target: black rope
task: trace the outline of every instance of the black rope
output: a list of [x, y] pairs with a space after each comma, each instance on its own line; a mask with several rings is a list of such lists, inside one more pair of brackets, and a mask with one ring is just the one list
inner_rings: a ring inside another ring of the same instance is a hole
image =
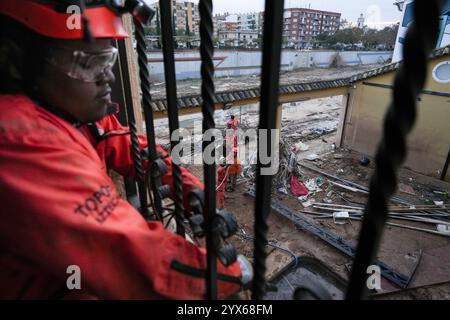
[[[214, 70], [213, 59], [214, 49], [212, 40], [213, 36], [212, 5], [212, 0], [200, 0], [199, 4], [200, 20], [200, 35], [201, 41], [200, 52], [202, 61], [201, 66], [202, 85], [201, 90], [203, 101], [202, 107], [203, 121], [203, 133], [210, 129], [215, 128], [214, 115], [214, 103], [213, 99], [215, 90], [214, 83]], [[205, 202], [203, 211], [205, 220], [206, 234], [207, 260], [206, 280], [207, 298], [213, 300], [217, 299], [217, 246], [218, 236], [214, 231], [212, 227], [212, 222], [216, 213], [216, 170], [215, 163], [210, 164], [204, 163]], [[210, 144], [214, 145], [214, 141], [207, 141], [203, 140], [202, 146], [203, 154], [205, 154], [205, 150]], [[214, 150], [212, 155], [215, 157]]]
[[[138, 57], [139, 71], [142, 95], [142, 108], [144, 112], [148, 145], [150, 160], [153, 164], [158, 157], [156, 150], [156, 145], [154, 128], [153, 117], [153, 111], [151, 105], [150, 82], [150, 77], [148, 69], [148, 65], [146, 51], [147, 51], [145, 39], [144, 29], [140, 21], [134, 18], [135, 34], [137, 46], [136, 46]], [[156, 186], [157, 184], [154, 177], [152, 177], [151, 182], [153, 194], [154, 212], [157, 216], [159, 220], [162, 220], [162, 203]]]
[[385, 117], [383, 138], [376, 155], [376, 168], [370, 183], [370, 193], [366, 207], [356, 255], [346, 299], [358, 299], [364, 296], [367, 277], [367, 268], [374, 260], [388, 212], [387, 208], [388, 202], [397, 188], [397, 180], [396, 173], [406, 157], [407, 152], [406, 137], [413, 127], [416, 119], [416, 100], [425, 83], [428, 66], [428, 57], [431, 51], [435, 46], [439, 31], [439, 13], [440, 1], [436, 0], [414, 2], [414, 14], [415, 20], [406, 37], [403, 50], [404, 62], [397, 73], [394, 83], [393, 101], [389, 108]]
[[[169, 2], [165, 0], [160, 0], [161, 20], [161, 32], [163, 48], [166, 91], [166, 95], [171, 143], [171, 149], [174, 150], [179, 142], [171, 140], [173, 132], [179, 129], [179, 124], [177, 102], [177, 94], [174, 57], [173, 38], [171, 19], [171, 7]], [[175, 211], [175, 215], [177, 234], [184, 236], [185, 234], [185, 229], [183, 223], [184, 219], [182, 175], [179, 165], [172, 163], [172, 170], [174, 193]]]
[[[268, 134], [267, 143], [267, 150], [274, 151], [271, 145], [271, 129], [276, 129], [276, 118], [278, 103], [279, 77], [281, 50], [281, 43], [283, 23], [283, 16], [284, 0], [266, 0], [265, 6], [264, 23], [264, 38], [263, 51], [260, 110], [260, 120], [259, 129], [266, 129]], [[270, 204], [272, 180], [273, 175], [262, 175], [262, 169], [268, 166], [262, 164], [260, 159], [261, 153], [259, 142], [258, 145], [257, 183], [256, 188], [255, 215], [254, 270], [252, 298], [256, 300], [262, 299], [264, 294], [266, 266], [266, 248], [268, 241], [266, 236], [268, 228], [267, 223], [267, 219], [270, 212]]]

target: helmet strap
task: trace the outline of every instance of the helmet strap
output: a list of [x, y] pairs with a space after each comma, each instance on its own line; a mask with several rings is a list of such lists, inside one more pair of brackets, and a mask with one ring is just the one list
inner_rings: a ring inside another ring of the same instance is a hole
[[93, 43], [94, 41], [90, 28], [90, 23], [85, 13], [86, 7], [85, 0], [79, 0], [79, 4], [82, 20], [83, 25], [84, 41], [89, 43]]

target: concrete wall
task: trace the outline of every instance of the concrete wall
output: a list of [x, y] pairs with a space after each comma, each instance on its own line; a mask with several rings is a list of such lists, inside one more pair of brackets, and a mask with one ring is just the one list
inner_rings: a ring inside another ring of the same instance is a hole
[[[408, 155], [405, 166], [415, 171], [439, 178], [443, 169], [450, 147], [450, 98], [431, 94], [422, 94], [418, 103], [418, 116], [416, 124], [408, 139]], [[374, 155], [381, 137], [384, 117], [388, 106], [391, 101], [392, 89], [372, 86], [367, 84], [393, 85], [394, 72], [381, 76], [368, 79], [358, 83], [350, 91], [350, 100], [348, 106], [343, 135], [343, 144], [359, 152], [372, 156]], [[425, 90], [450, 94], [450, 84], [436, 82], [432, 76], [432, 70], [439, 62], [450, 60], [448, 56], [430, 61], [428, 82]], [[450, 172], [447, 172], [446, 181], [450, 181]]]
[[[337, 60], [340, 65], [348, 65], [371, 64], [383, 63], [392, 57], [392, 52], [345, 52], [323, 51], [303, 51], [285, 50], [282, 52], [281, 71], [291, 71], [299, 68], [320, 67], [329, 67], [334, 61], [336, 56], [340, 56]], [[262, 57], [261, 51], [216, 50], [214, 56], [215, 73], [216, 77], [237, 76], [259, 74]], [[175, 53], [177, 80], [190, 79], [196, 79], [200, 78], [200, 56], [198, 50], [186, 50]], [[160, 82], [164, 81], [164, 72], [161, 52], [148, 52], [150, 74], [153, 81]]]

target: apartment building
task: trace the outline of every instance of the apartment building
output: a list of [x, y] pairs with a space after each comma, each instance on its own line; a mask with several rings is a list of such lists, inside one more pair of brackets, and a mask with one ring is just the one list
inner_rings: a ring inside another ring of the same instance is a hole
[[[183, 32], [189, 31], [189, 34], [195, 36], [199, 37], [199, 27], [200, 17], [198, 7], [198, 5], [192, 2], [182, 2], [174, 0], [171, 3], [173, 24], [175, 31], [180, 30], [185, 31]], [[159, 15], [159, 2], [156, 2], [151, 5], [156, 10], [156, 14]], [[156, 23], [161, 19], [158, 17], [152, 20], [151, 27], [156, 27]]]
[[290, 8], [284, 10], [284, 20], [283, 37], [288, 41], [302, 47], [308, 46], [314, 39], [314, 38], [320, 34], [333, 34], [338, 30], [340, 23], [341, 13], [332, 12], [303, 8]]
[[259, 13], [244, 13], [242, 14], [238, 14], [237, 18], [238, 24], [238, 29], [241, 30], [246, 31], [250, 30], [253, 31], [257, 31], [258, 29], [259, 17]]

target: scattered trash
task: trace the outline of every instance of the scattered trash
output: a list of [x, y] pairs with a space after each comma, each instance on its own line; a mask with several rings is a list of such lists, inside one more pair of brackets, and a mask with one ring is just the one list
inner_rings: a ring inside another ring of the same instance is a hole
[[311, 192], [316, 192], [322, 191], [320, 188], [320, 186], [323, 182], [319, 179], [317, 178], [315, 179], [309, 179], [305, 184], [306, 188]]
[[320, 157], [316, 154], [311, 154], [307, 156], [306, 155], [306, 160], [310, 161], [314, 161], [318, 159]]
[[344, 155], [342, 154], [334, 154], [333, 158], [336, 159], [343, 159], [344, 157]]
[[277, 191], [282, 194], [288, 195], [288, 193], [287, 189], [283, 186], [282, 186], [278, 188]]
[[324, 182], [323, 178], [320, 176], [318, 176], [315, 181], [316, 183], [319, 187], [322, 186], [322, 185]]
[[302, 202], [306, 202], [308, 198], [308, 195], [304, 195], [306, 196], [302, 196], [298, 197], [298, 200]]
[[362, 166], [368, 166], [370, 163], [370, 159], [368, 159], [368, 158], [364, 156], [364, 157], [361, 158], [359, 162]]
[[332, 143], [331, 148], [332, 151], [335, 151], [336, 149], [336, 144], [334, 143]]
[[341, 167], [341, 169], [339, 169], [338, 168], [337, 173], [344, 173], [344, 171]]
[[448, 225], [438, 224], [437, 227], [437, 231], [443, 234], [448, 235], [450, 236], [450, 226]]
[[328, 198], [324, 198], [323, 200], [324, 202], [329, 204], [334, 202], [332, 200]]
[[291, 192], [293, 196], [297, 197], [304, 196], [309, 194], [309, 190], [294, 176], [291, 177], [290, 186]]
[[442, 201], [434, 201], [434, 204], [437, 206], [444, 207], [444, 202]]
[[399, 191], [404, 193], [412, 195], [416, 195], [416, 193], [414, 189], [410, 186], [402, 183], [399, 183], [398, 186]]
[[344, 211], [340, 212], [334, 212], [333, 215], [333, 219], [334, 223], [339, 225], [346, 224], [349, 220], [349, 213]]
[[368, 192], [364, 190], [361, 190], [361, 189], [349, 186], [339, 183], [331, 181], [328, 182], [331, 184], [347, 190], [355, 192], [363, 193], [367, 194]]
[[304, 202], [302, 202], [303, 207], [307, 208], [308, 207], [312, 206], [315, 202], [315, 199], [311, 198], [313, 199], [310, 199]]
[[448, 192], [440, 191], [433, 191], [433, 193], [438, 195], [442, 197], [443, 199], [447, 199], [449, 197], [449, 193]]
[[299, 142], [295, 144], [295, 150], [298, 151], [305, 151], [309, 150], [309, 146], [306, 144], [302, 142]]

